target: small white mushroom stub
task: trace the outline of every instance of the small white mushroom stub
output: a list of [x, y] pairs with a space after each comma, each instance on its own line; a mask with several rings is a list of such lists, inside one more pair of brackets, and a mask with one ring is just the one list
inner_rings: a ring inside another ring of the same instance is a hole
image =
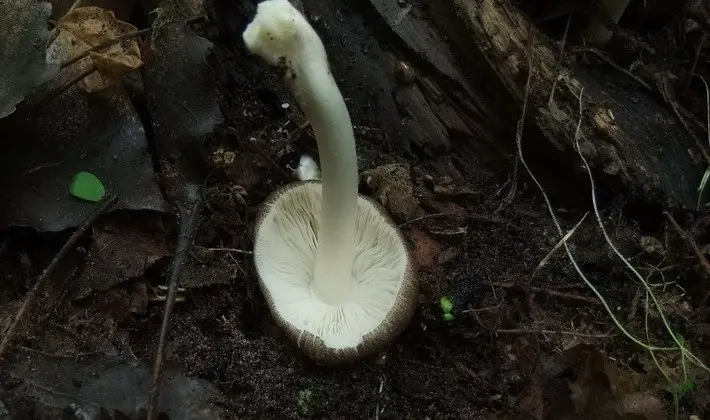
[[320, 177], [314, 161], [304, 158], [301, 163], [309, 164], [297, 172], [301, 181], [287, 185], [274, 192], [260, 208], [255, 230], [254, 259], [261, 289], [276, 321], [304, 353], [321, 363], [331, 363], [354, 360], [374, 353], [390, 343], [406, 328], [416, 309], [418, 292], [416, 275], [406, 240], [380, 204], [358, 193], [358, 172], [353, 129], [344, 100], [331, 74], [323, 44], [304, 16], [286, 0], [268, 0], [258, 4], [256, 16], [242, 35], [247, 48], [272, 65], [287, 66], [286, 83], [311, 123], [316, 138], [321, 166]]

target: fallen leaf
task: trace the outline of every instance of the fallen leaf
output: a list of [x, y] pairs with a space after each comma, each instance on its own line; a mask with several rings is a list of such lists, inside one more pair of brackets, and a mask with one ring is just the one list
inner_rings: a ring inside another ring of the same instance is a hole
[[[13, 418], [26, 418], [31, 413], [33, 418], [78, 418], [90, 420], [117, 419], [145, 419], [152, 372], [139, 360], [126, 360], [110, 354], [93, 353], [72, 357], [55, 356], [23, 348], [17, 348], [5, 369], [10, 380], [0, 385], [0, 390]], [[159, 406], [160, 415], [173, 420], [183, 420], [205, 418], [216, 419], [223, 418], [224, 412], [216, 403], [224, 399], [215, 386], [205, 380], [187, 377], [178, 368], [166, 368]], [[4, 388], [5, 383], [13, 383], [12, 388]]]
[[103, 184], [97, 176], [89, 172], [79, 172], [74, 177], [70, 186], [70, 193], [76, 197], [88, 201], [97, 202], [104, 198], [106, 192]]
[[361, 175], [367, 186], [373, 189], [376, 197], [392, 214], [398, 220], [404, 221], [411, 219], [419, 206], [419, 202], [414, 196], [413, 187], [410, 177], [410, 170], [408, 165], [398, 164], [388, 164], [364, 171]]
[[52, 8], [50, 3], [31, 0], [5, 0], [0, 2], [0, 73], [0, 118], [5, 117], [15, 111], [15, 106], [36, 86], [47, 80], [59, 71], [58, 63], [49, 63], [47, 59], [47, 44], [49, 39], [48, 22]]
[[218, 102], [220, 95], [213, 69], [206, 61], [212, 47], [211, 42], [195, 33], [186, 24], [171, 24], [161, 28], [146, 55], [146, 63], [143, 74], [146, 99], [151, 118], [152, 130], [163, 167], [166, 193], [176, 206], [190, 207], [194, 197], [202, 189], [207, 173], [203, 151], [203, 144], [223, 119]]
[[664, 247], [660, 240], [654, 237], [650, 236], [641, 236], [639, 243], [642, 249], [647, 253], [652, 254], [663, 255], [665, 251]]
[[96, 291], [104, 291], [119, 284], [144, 275], [146, 270], [162, 258], [170, 255], [170, 244], [165, 234], [158, 233], [154, 229], [144, 228], [124, 217], [117, 217], [102, 222], [94, 226], [92, 233], [93, 243], [88, 253], [84, 269], [75, 281], [78, 287], [73, 298], [78, 299], [86, 297], [90, 293]]
[[60, 96], [33, 112], [23, 109], [0, 121], [0, 129], [6, 147], [0, 155], [0, 182], [7, 205], [0, 207], [0, 229], [12, 226], [29, 226], [41, 231], [59, 231], [79, 225], [95, 211], [95, 204], [78, 200], [69, 194], [67, 189], [76, 173], [82, 171], [91, 172], [99, 178], [107, 190], [120, 197], [113, 209], [169, 211], [158, 185], [145, 132], [139, 116], [127, 95], [117, 93], [108, 98], [94, 98], [73, 86]]
[[[104, 44], [121, 36], [138, 31], [135, 26], [117, 19], [113, 11], [94, 6], [78, 7], [60, 18], [57, 23], [59, 34], [52, 46], [53, 55], [59, 57], [64, 61], [72, 59], [85, 53], [94, 47]], [[102, 90], [114, 84], [127, 73], [139, 68], [143, 65], [139, 46], [135, 38], [130, 38], [117, 42], [106, 48], [98, 51], [91, 51], [87, 57], [73, 65], [85, 69], [93, 65], [96, 69], [96, 73], [88, 76], [81, 81], [80, 85], [88, 92], [94, 92]]]
[[650, 374], [634, 372], [618, 366], [590, 345], [580, 344], [569, 349], [558, 355], [541, 355], [534, 371], [518, 401], [521, 411], [536, 419], [559, 419], [620, 420], [627, 419], [650, 420], [661, 420], [665, 418], [665, 411], [658, 394], [658, 385], [663, 380]]

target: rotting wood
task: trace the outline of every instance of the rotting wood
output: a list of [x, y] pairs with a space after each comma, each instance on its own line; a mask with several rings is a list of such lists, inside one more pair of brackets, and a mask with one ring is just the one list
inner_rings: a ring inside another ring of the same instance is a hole
[[[677, 206], [694, 207], [697, 196], [696, 191], [705, 166], [693, 157], [697, 152], [696, 143], [673, 112], [672, 108], [661, 100], [658, 92], [651, 92], [624, 74], [605, 64], [596, 65], [588, 61], [577, 67], [558, 65], [558, 47], [538, 31], [511, 2], [498, 0], [451, 0], [450, 4], [469, 32], [467, 48], [474, 48], [499, 77], [507, 92], [518, 104], [522, 103], [527, 65], [528, 38], [534, 37], [534, 85], [531, 92], [530, 119], [551, 144], [574, 159], [574, 136], [577, 120], [577, 96], [582, 87], [591, 102], [590, 111], [585, 113], [580, 144], [593, 169], [612, 186], [621, 183], [640, 199]], [[550, 101], [552, 89], [556, 84], [556, 90]]]
[[[483, 160], [493, 165], [511, 161], [512, 149], [503, 147], [499, 139], [513, 136], [515, 111], [473, 86], [470, 72], [460, 66], [451, 47], [420, 6], [410, 5], [400, 6], [396, 0], [371, 0], [371, 6], [361, 3], [355, 11], [351, 2], [345, 1], [303, 0], [304, 11], [322, 36], [355, 122], [359, 125], [367, 125], [384, 130], [396, 151], [410, 150], [419, 156], [458, 160], [465, 166]], [[397, 77], [397, 67], [406, 66], [414, 73], [412, 78]]]
[[[602, 188], [618, 193], [626, 190], [634, 199], [673, 206], [695, 207], [699, 182], [706, 165], [696, 139], [687, 130], [697, 130], [697, 126], [680, 121], [684, 114], [675, 112], [659, 88], [650, 89], [589, 52], [569, 51], [560, 65], [558, 45], [538, 32], [525, 15], [508, 0], [451, 0], [447, 2], [430, 1], [424, 4], [401, 4], [396, 0], [370, 0], [371, 8], [361, 4], [357, 9], [348, 1], [303, 0], [304, 10], [323, 36], [356, 122], [384, 130], [396, 150], [410, 149], [421, 157], [456, 160], [464, 171], [481, 163], [510, 172], [512, 165], [515, 123], [519, 117], [526, 80], [528, 39], [532, 33], [535, 40], [534, 83], [531, 93], [531, 107], [526, 125], [538, 131], [528, 135], [530, 146], [540, 150], [546, 165], [559, 172], [558, 180], [579, 176], [579, 192], [587, 189], [573, 140], [577, 119], [577, 95], [583, 86], [589, 107], [585, 115], [580, 143]], [[414, 72], [414, 77], [396, 78], [396, 70], [403, 65]]]

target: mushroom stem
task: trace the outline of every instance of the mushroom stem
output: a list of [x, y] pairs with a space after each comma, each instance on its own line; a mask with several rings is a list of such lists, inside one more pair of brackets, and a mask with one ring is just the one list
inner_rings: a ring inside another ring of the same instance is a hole
[[[593, 16], [587, 28], [588, 33], [596, 43], [598, 45], [602, 46], [608, 43], [613, 35], [613, 31], [608, 28], [604, 23], [601, 17], [596, 12]], [[621, 18], [630, 2], [630, 0], [599, 0], [599, 8], [606, 13], [613, 23], [618, 24]]]
[[295, 9], [287, 0], [269, 0], [259, 4], [256, 16], [246, 29], [243, 36], [247, 48], [259, 55], [272, 65], [286, 65], [285, 79], [301, 108], [310, 121], [317, 142], [321, 166], [322, 192], [320, 220], [317, 233], [316, 252], [312, 286], [314, 293], [324, 302], [331, 305], [338, 305], [347, 299], [355, 284], [352, 274], [354, 257], [355, 223], [358, 192], [358, 170], [354, 134], [349, 114], [343, 97], [331, 73], [325, 49], [320, 38], [302, 14]]
[[[311, 123], [317, 143], [321, 166], [322, 192], [321, 210], [313, 282], [313, 289], [324, 302], [335, 305], [344, 301], [352, 290], [353, 283], [352, 270], [354, 255], [355, 223], [358, 189], [358, 172], [355, 142], [351, 121], [343, 98], [330, 72], [327, 60], [324, 55], [322, 59], [294, 64], [294, 91], [299, 104]], [[316, 38], [313, 43], [321, 41]]]

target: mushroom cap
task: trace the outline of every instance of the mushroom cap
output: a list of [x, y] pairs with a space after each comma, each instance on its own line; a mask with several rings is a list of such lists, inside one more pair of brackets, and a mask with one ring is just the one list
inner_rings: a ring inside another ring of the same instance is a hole
[[321, 200], [321, 183], [316, 180], [289, 184], [274, 192], [260, 207], [255, 233], [254, 259], [261, 289], [276, 321], [301, 350], [318, 362], [327, 364], [350, 361], [370, 355], [388, 344], [405, 329], [413, 316], [418, 300], [418, 285], [411, 257], [405, 238], [380, 205], [368, 197], [358, 194], [356, 224], [355, 252], [352, 272], [356, 285], [350, 297], [340, 305], [332, 306], [321, 301], [311, 288], [314, 269]]

